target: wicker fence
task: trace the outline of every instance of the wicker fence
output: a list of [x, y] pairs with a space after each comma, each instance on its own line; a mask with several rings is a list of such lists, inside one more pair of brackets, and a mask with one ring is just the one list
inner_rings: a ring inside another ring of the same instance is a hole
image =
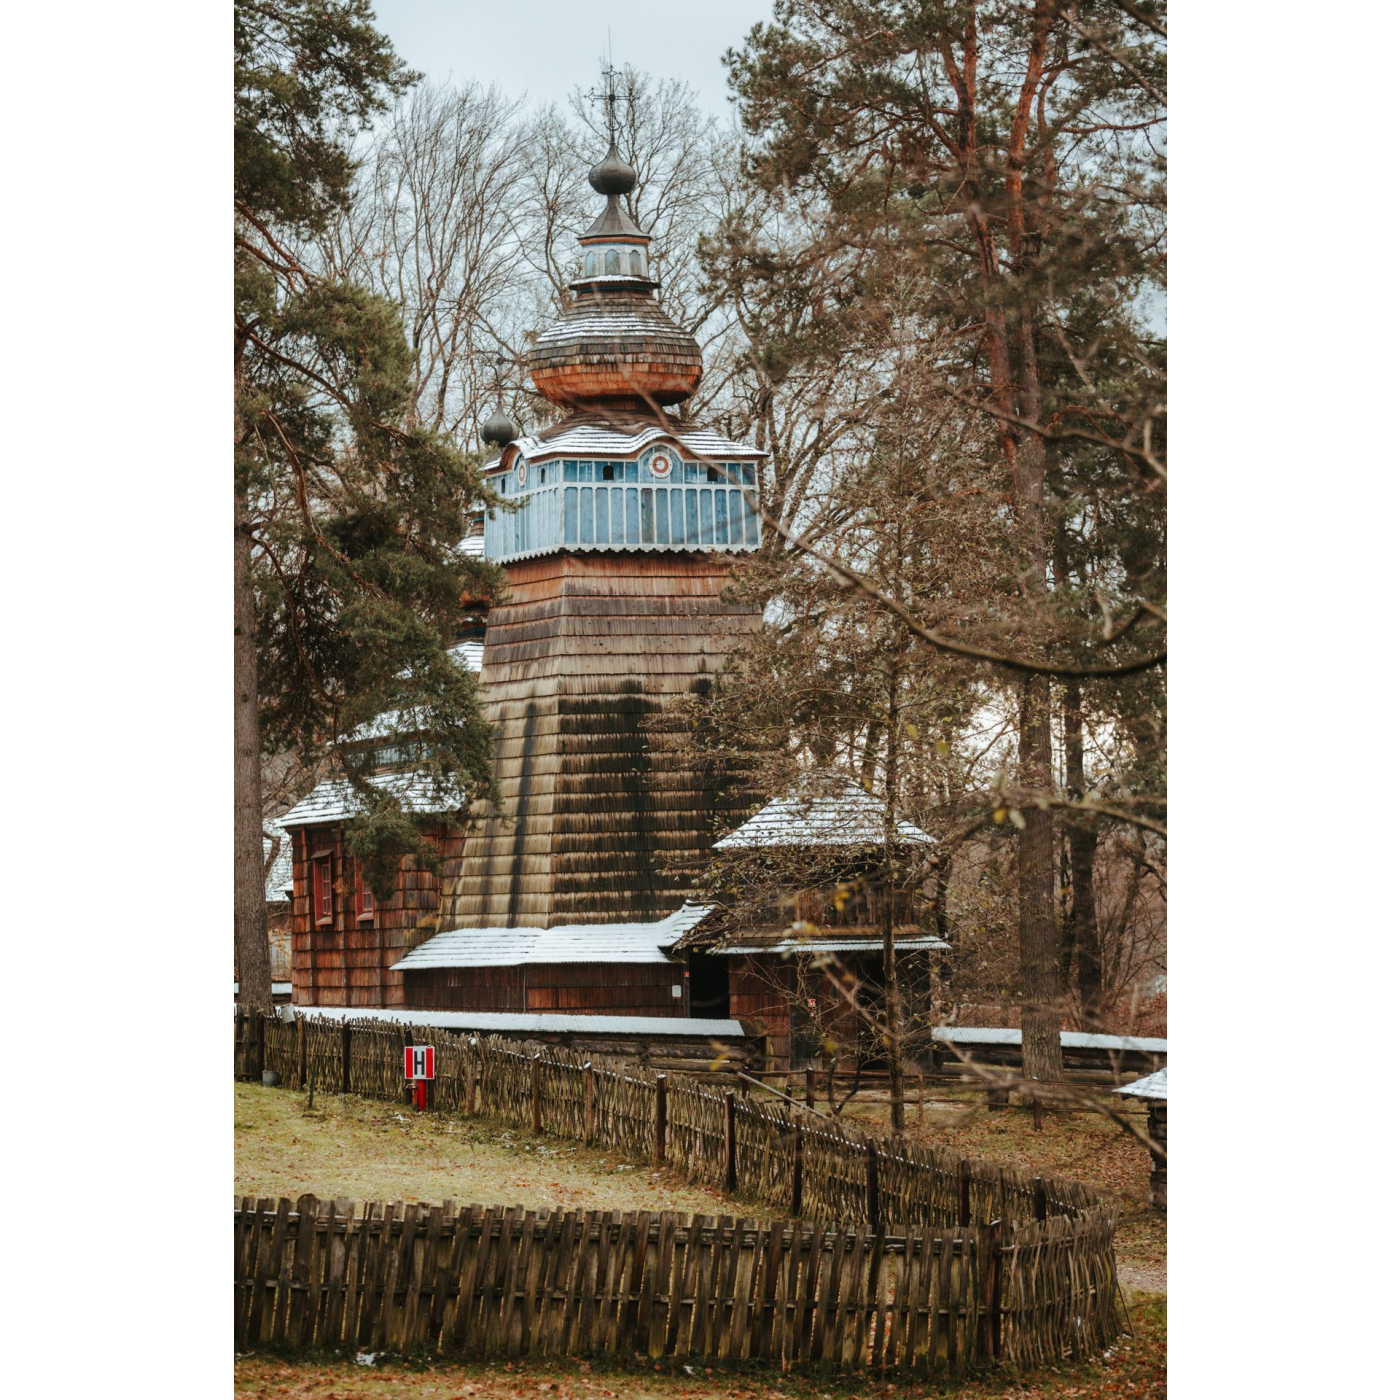
[[[680, 1216], [648, 1224], [647, 1260], [667, 1229], [672, 1256], [699, 1228], [709, 1251], [737, 1250], [713, 1278], [704, 1327], [696, 1333], [694, 1295], [664, 1267], [646, 1292], [648, 1339], [656, 1310], [665, 1311], [662, 1350], [634, 1348], [647, 1356], [754, 1356], [866, 1366], [957, 1367], [974, 1358], [1001, 1356], [1023, 1363], [1100, 1351], [1123, 1326], [1113, 1247], [1117, 1208], [1084, 1185], [856, 1131], [785, 1105], [767, 1106], [672, 1075], [644, 1075], [632, 1067], [558, 1047], [435, 1031], [434, 1108], [492, 1117], [659, 1164], [805, 1223], [781, 1236], [766, 1225], [763, 1246], [751, 1242], [754, 1222], [741, 1223], [741, 1242]], [[251, 1343], [306, 1340], [333, 1346], [356, 1338], [391, 1349], [421, 1347], [464, 1355], [498, 1336], [529, 1342], [542, 1349], [575, 1345], [577, 1330], [559, 1339], [533, 1310], [559, 1297], [560, 1283], [527, 1282], [529, 1262], [509, 1286], [498, 1279], [463, 1312], [452, 1288], [487, 1288], [458, 1272], [445, 1281], [437, 1265], [410, 1288], [407, 1268], [446, 1227], [444, 1214], [380, 1215], [352, 1221], [329, 1203], [313, 1202], [316, 1248], [324, 1247], [318, 1310], [327, 1307], [325, 1273], [353, 1241], [359, 1277], [353, 1334], [344, 1300], [322, 1325], [302, 1318], [289, 1334], [277, 1320], [285, 1299], [260, 1321], [266, 1294], [287, 1285], [292, 1233], [303, 1229], [301, 1208], [244, 1200], [238, 1208], [240, 1327]], [[399, 1101], [405, 1094], [402, 1049], [416, 1032], [394, 1022], [248, 1018], [237, 1012], [236, 1038], [255, 1037], [258, 1063], [293, 1085]], [[618, 1217], [574, 1216], [570, 1231], [592, 1230], [596, 1289], [569, 1305], [590, 1317], [611, 1315], [606, 1352], [633, 1348], [640, 1295], [625, 1297], [618, 1264], [600, 1263], [608, 1248], [627, 1253], [613, 1229]], [[439, 1256], [498, 1259], [503, 1215], [472, 1207], [452, 1216], [452, 1244], [433, 1244]], [[733, 1290], [756, 1279], [735, 1273], [735, 1259], [751, 1250], [783, 1256], [780, 1324], [778, 1295], [762, 1298], [771, 1326], [751, 1318]], [[977, 1307], [959, 1291], [954, 1332], [930, 1342], [931, 1299], [976, 1276], [988, 1290], [987, 1351], [976, 1351]], [[389, 1257], [399, 1259], [396, 1289], [418, 1293], [371, 1301], [363, 1290], [371, 1255], [382, 1274]], [[836, 1329], [811, 1355], [815, 1303], [792, 1291], [799, 1285], [834, 1289], [820, 1334]], [[811, 1238], [838, 1238], [843, 1261], [859, 1246], [868, 1267], [851, 1265], [849, 1312], [844, 1274], [831, 1261], [836, 1244], [810, 1245]], [[999, 1231], [998, 1268], [978, 1271], [976, 1261], [992, 1230]], [[925, 1338], [906, 1358], [888, 1328]], [[512, 1251], [532, 1258], [545, 1219], [531, 1215], [531, 1244]], [[248, 1240], [256, 1257], [279, 1261], [259, 1285]], [[689, 1317], [686, 1350], [678, 1350], [676, 1316]], [[880, 1279], [893, 1290], [886, 1321]], [[452, 1329], [442, 1332], [450, 1293]], [[418, 1299], [433, 1294], [424, 1319]], [[639, 1244], [633, 1271], [644, 1270]], [[612, 1221], [604, 1239], [598, 1220]]]
[[750, 1359], [788, 1366], [955, 1374], [1003, 1356], [1023, 1363], [1102, 1350], [1118, 1332], [1100, 1301], [1114, 1290], [1110, 1249], [1090, 1251], [1088, 1268], [1075, 1267], [1076, 1245], [1097, 1226], [1062, 1218], [1043, 1224], [901, 1231], [646, 1212], [613, 1213], [475, 1206], [365, 1205], [358, 1214], [348, 1201], [323, 1201], [308, 1195], [293, 1203], [244, 1199], [235, 1205], [236, 1345], [424, 1352], [452, 1358], [586, 1356], [736, 1362]]

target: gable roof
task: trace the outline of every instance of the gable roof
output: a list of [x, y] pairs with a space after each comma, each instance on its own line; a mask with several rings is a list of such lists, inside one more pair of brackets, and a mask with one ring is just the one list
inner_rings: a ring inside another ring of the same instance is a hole
[[662, 440], [677, 444], [694, 457], [702, 459], [740, 458], [761, 461], [767, 454], [751, 445], [733, 441], [708, 428], [693, 426], [665, 428], [656, 425], [638, 424], [627, 430], [596, 423], [585, 422], [562, 425], [551, 433], [515, 439], [497, 458], [487, 463], [484, 470], [493, 471], [510, 456], [523, 455], [528, 462], [548, 457], [576, 455], [585, 457], [598, 456], [633, 457], [651, 442]]
[[[881, 803], [852, 780], [845, 779], [835, 787], [806, 794], [797, 789], [769, 803], [736, 830], [713, 844], [715, 850], [785, 846], [828, 845], [883, 845], [884, 831], [884, 811]], [[896, 838], [908, 843], [935, 844], [935, 839], [908, 821], [896, 820]]]
[[[318, 825], [353, 818], [364, 810], [363, 802], [345, 778], [333, 778], [322, 782], [272, 825], [285, 829], [296, 826]], [[428, 777], [422, 773], [398, 771], [372, 775], [366, 780], [371, 786], [391, 791], [409, 811], [425, 814], [455, 812], [462, 804], [462, 799], [451, 793], [437, 795]]]
[[710, 906], [687, 903], [674, 913], [659, 921], [635, 923], [562, 925], [547, 929], [533, 927], [459, 928], [440, 932], [402, 958], [391, 970], [402, 971], [455, 967], [482, 967], [553, 963], [670, 963], [665, 951], [710, 913]]

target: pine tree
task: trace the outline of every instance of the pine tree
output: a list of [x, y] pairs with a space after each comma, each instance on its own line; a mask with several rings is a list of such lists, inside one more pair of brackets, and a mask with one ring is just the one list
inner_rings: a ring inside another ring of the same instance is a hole
[[239, 0], [235, 7], [234, 215], [235, 383], [235, 939], [243, 1003], [260, 1008], [271, 1005], [263, 882], [260, 757], [279, 750], [329, 751], [362, 797], [366, 812], [350, 826], [346, 842], [382, 898], [404, 854], [436, 859], [397, 795], [370, 784], [366, 725], [376, 720], [385, 739], [412, 741], [429, 794], [460, 809], [490, 789], [490, 735], [480, 712], [474, 679], [447, 654], [464, 596], [490, 593], [493, 574], [459, 554], [470, 511], [484, 500], [477, 466], [444, 438], [408, 424], [411, 361], [397, 307], [360, 287], [316, 275], [303, 251], [346, 204], [355, 168], [352, 140], [415, 79], [376, 30], [368, 0]]

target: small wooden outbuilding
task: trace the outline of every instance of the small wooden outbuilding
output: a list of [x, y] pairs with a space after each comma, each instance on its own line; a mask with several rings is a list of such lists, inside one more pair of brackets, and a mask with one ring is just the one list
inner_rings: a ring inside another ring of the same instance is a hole
[[1117, 1093], [1146, 1100], [1148, 1111], [1148, 1135], [1152, 1145], [1151, 1190], [1152, 1204], [1163, 1209], [1167, 1208], [1167, 1071], [1165, 1067], [1159, 1071], [1119, 1088]]

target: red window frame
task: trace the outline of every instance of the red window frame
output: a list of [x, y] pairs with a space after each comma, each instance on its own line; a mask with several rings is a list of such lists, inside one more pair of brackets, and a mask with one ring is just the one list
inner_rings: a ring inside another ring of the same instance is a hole
[[328, 850], [315, 853], [311, 858], [312, 874], [312, 889], [311, 916], [313, 925], [318, 928], [331, 927], [334, 921], [334, 892], [332, 864], [332, 852]]
[[357, 921], [370, 923], [374, 920], [377, 908], [372, 889], [364, 881], [363, 869], [357, 860], [355, 864], [354, 882], [355, 910]]

